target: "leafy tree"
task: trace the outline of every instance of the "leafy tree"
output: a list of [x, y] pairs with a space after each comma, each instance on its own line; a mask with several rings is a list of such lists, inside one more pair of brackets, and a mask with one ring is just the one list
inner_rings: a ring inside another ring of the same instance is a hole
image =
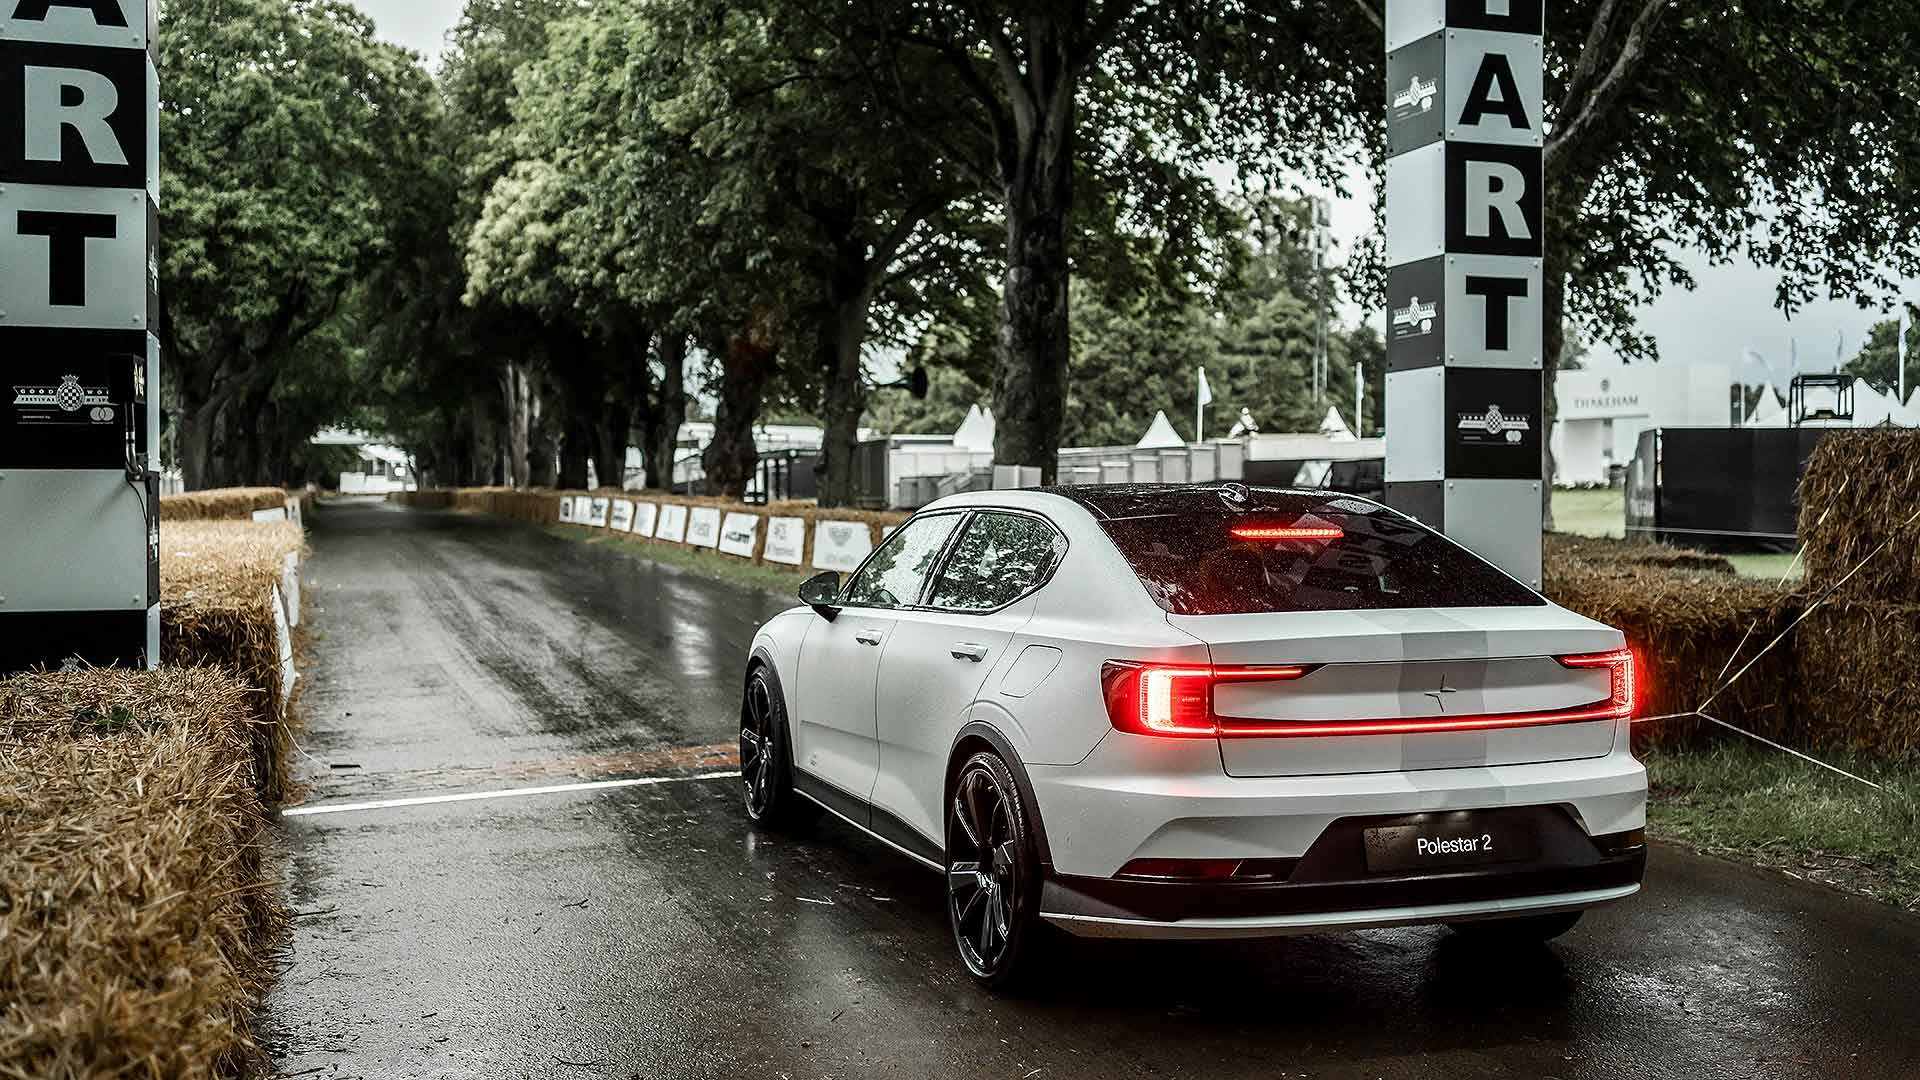
[[[179, 410], [180, 461], [189, 487], [275, 479], [262, 425], [276, 420], [270, 405], [287, 363], [335, 319], [356, 281], [385, 253], [384, 206], [417, 159], [432, 87], [409, 53], [375, 40], [371, 23], [348, 4], [334, 0], [174, 0], [165, 6], [158, 48], [162, 71], [161, 138], [166, 150], [166, 196], [160, 206], [160, 339]], [[293, 418], [282, 414], [280, 438], [304, 441], [307, 434], [284, 429]]]
[[[1225, 220], [1208, 169], [1223, 160], [1274, 173], [1286, 166], [1330, 174], [1331, 148], [1358, 142], [1363, 125], [1359, 103], [1377, 98], [1371, 86], [1327, 84], [1311, 37], [1316, 29], [1301, 13], [1253, 13], [1242, 3], [1192, 5], [1124, 0], [1054, 0], [1017, 4], [865, 0], [832, 8], [806, 4], [812, 18], [862, 47], [868, 84], [879, 106], [902, 117], [925, 151], [965, 174], [1000, 202], [1005, 255], [993, 390], [998, 461], [1038, 466], [1050, 481], [1066, 417], [1070, 350], [1069, 281], [1076, 272], [1151, 268], [1148, 278], [1183, 287], [1215, 270], [1212, 243]], [[936, 69], [959, 82], [962, 126], [928, 113], [919, 84]], [[1143, 241], [1160, 255], [1156, 265], [1135, 258]]]
[[[1847, 362], [1842, 370], [1847, 374], [1866, 381], [1878, 391], [1891, 394], [1897, 392], [1902, 383], [1898, 370], [1900, 351], [1897, 346], [1899, 331], [1897, 318], [1878, 321], [1871, 328], [1867, 339], [1854, 357]], [[1907, 370], [1904, 384], [1909, 394], [1920, 384], [1920, 365], [1915, 364], [1920, 355], [1920, 325], [1916, 325], [1915, 314], [1910, 308], [1906, 338]]]

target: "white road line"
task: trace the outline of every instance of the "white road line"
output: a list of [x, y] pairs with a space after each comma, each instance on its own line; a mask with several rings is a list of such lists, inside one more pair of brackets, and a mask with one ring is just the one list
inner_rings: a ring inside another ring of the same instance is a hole
[[281, 811], [281, 817], [291, 817], [352, 812], [426, 805], [522, 797], [549, 794], [665, 784], [740, 777], [741, 773], [736, 770], [686, 775], [645, 777], [476, 792], [401, 798], [368, 802], [332, 804], [289, 808]]

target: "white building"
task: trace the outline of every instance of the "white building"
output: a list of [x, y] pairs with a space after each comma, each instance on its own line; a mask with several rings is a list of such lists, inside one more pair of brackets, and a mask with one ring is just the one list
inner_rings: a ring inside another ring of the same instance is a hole
[[1556, 383], [1557, 421], [1550, 436], [1556, 470], [1555, 483], [1561, 486], [1606, 485], [1611, 465], [1624, 466], [1631, 460], [1641, 431], [1656, 427], [1730, 427], [1732, 372], [1725, 364], [1645, 364], [1558, 372]]

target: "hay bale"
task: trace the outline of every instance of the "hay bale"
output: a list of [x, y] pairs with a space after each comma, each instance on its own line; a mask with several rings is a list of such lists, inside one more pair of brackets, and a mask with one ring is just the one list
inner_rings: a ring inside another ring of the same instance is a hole
[[1561, 533], [1548, 533], [1543, 538], [1543, 560], [1550, 568], [1553, 564], [1570, 561], [1592, 564], [1606, 564], [1620, 567], [1695, 571], [1732, 575], [1736, 573], [1734, 565], [1724, 556], [1647, 540], [1592, 537]]
[[[1563, 560], [1547, 564], [1544, 591], [1558, 604], [1622, 630], [1640, 661], [1641, 716], [1688, 712], [1712, 699], [1711, 712], [1771, 738], [1798, 746], [1804, 739], [1805, 718], [1794, 706], [1795, 663], [1792, 634], [1768, 648], [1792, 623], [1806, 602], [1803, 593], [1767, 582], [1718, 573]], [[1636, 728], [1636, 741], [1645, 745], [1676, 746], [1699, 742], [1717, 730], [1697, 719], [1659, 721]]]
[[1920, 681], [1914, 678], [1915, 657], [1920, 657], [1920, 605], [1830, 601], [1814, 608], [1798, 628], [1796, 691], [1810, 746], [1834, 749], [1848, 749], [1896, 759], [1920, 759]]
[[1798, 529], [1803, 546], [1807, 580], [1818, 591], [1838, 586], [1846, 599], [1875, 603], [1920, 603], [1920, 486], [1920, 430], [1890, 429], [1827, 432], [1817, 444], [1799, 486], [1800, 515]]
[[274, 487], [244, 487], [240, 488], [210, 489], [161, 497], [160, 518], [170, 521], [209, 520], [250, 520], [255, 510], [283, 508], [290, 496], [286, 490]]
[[292, 793], [291, 734], [287, 724], [293, 688], [284, 683], [274, 590], [282, 580], [287, 556], [304, 554], [304, 533], [290, 522], [219, 521], [215, 522], [163, 522], [161, 530], [161, 663], [182, 666], [215, 665], [236, 674], [252, 691], [253, 711], [258, 722], [253, 731], [261, 795], [271, 801], [283, 801]]
[[206, 669], [151, 672], [99, 671], [24, 675], [0, 682], [0, 867], [0, 1076], [15, 1078], [133, 1076], [202, 1077], [235, 1075], [267, 1065], [248, 1028], [270, 982], [269, 954], [284, 938], [286, 920], [270, 850], [269, 814], [255, 795], [247, 690], [229, 675]]

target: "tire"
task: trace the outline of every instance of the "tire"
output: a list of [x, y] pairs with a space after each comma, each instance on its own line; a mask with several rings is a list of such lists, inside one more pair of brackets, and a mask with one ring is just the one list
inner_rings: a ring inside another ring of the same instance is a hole
[[1452, 932], [1465, 938], [1491, 943], [1514, 944], [1542, 943], [1556, 938], [1570, 930], [1579, 922], [1583, 911], [1572, 911], [1448, 924]]
[[744, 802], [748, 818], [754, 825], [786, 832], [803, 832], [819, 820], [821, 809], [798, 794], [793, 788], [789, 730], [783, 693], [770, 667], [763, 664], [752, 669], [743, 698], [739, 746]]
[[994, 751], [983, 751], [971, 755], [959, 768], [948, 801], [946, 816], [947, 912], [955, 946], [965, 967], [976, 983], [994, 991], [1009, 992], [1027, 987], [1043, 964], [1049, 930], [1038, 914], [1043, 873], [1035, 839], [1037, 828], [1031, 809], [1024, 805], [1010, 768]]

